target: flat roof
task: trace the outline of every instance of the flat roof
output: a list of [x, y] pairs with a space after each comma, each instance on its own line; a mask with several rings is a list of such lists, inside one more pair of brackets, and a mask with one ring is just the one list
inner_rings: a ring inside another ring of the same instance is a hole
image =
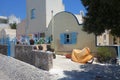
[[7, 17], [5, 16], [0, 16], [0, 19], [7, 19]]

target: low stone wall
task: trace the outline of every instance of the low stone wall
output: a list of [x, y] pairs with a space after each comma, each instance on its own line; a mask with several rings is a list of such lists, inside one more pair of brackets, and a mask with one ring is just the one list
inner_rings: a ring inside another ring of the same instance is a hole
[[37, 67], [42, 69], [47, 70], [51, 69], [53, 66], [53, 54], [44, 52], [41, 52], [36, 50], [31, 52], [33, 53], [31, 54], [34, 54], [34, 63], [33, 64]]
[[7, 53], [8, 49], [7, 45], [0, 45], [0, 53], [4, 55], [7, 55], [8, 51]]
[[52, 59], [53, 61], [53, 54], [51, 53], [42, 52], [37, 50], [33, 50], [33, 46], [23, 45], [16, 45], [15, 48], [15, 58], [28, 63], [42, 69], [46, 70], [50, 70], [53, 66]]
[[16, 45], [15, 48], [15, 58], [28, 63], [32, 65], [34, 64], [33, 59], [34, 59], [34, 55], [32, 53], [32, 46], [20, 45]]

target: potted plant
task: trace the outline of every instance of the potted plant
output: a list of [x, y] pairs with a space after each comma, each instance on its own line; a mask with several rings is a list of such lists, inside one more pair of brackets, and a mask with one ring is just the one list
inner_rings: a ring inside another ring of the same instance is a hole
[[32, 39], [30, 39], [30, 45], [34, 45], [34, 40]]

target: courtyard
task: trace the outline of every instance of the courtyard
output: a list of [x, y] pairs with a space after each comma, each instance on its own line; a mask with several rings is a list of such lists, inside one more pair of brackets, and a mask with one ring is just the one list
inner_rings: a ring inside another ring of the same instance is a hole
[[64, 56], [58, 55], [56, 55], [56, 59], [53, 59], [53, 68], [51, 70], [47, 71], [42, 70], [37, 68], [33, 66], [23, 62], [15, 59], [11, 57], [0, 54], [0, 80], [119, 80], [120, 78], [120, 66], [118, 65], [102, 64], [94, 62], [92, 63], [94, 64], [84, 64], [76, 63], [68, 59]]

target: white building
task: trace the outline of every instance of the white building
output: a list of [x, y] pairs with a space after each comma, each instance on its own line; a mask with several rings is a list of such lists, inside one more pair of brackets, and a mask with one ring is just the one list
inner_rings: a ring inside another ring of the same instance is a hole
[[16, 23], [16, 24], [20, 23], [20, 18], [15, 17], [17, 16], [12, 15], [8, 17], [8, 23], [11, 24]]
[[49, 0], [27, 0], [27, 25], [26, 30], [27, 34], [37, 34], [44, 33], [46, 31], [46, 27], [47, 28], [49, 23], [51, 19], [55, 14], [59, 12], [64, 11], [64, 6], [62, 2], [62, 0], [53, 0], [55, 1]]
[[120, 38], [116, 36], [114, 36], [109, 32], [111, 31], [105, 30], [105, 32], [101, 35], [97, 36], [97, 46], [116, 46], [120, 45]]
[[7, 17], [5, 16], [0, 16], [0, 23], [6, 23], [7, 19]]
[[[0, 16], [0, 42], [1, 44], [1, 40], [7, 39], [8, 36], [10, 39], [11, 40], [15, 38], [16, 36], [16, 30], [10, 28], [9, 21], [10, 19], [12, 22], [12, 19], [15, 21], [17, 21], [17, 17], [16, 20], [15, 20], [15, 17], [11, 18], [9, 18], [5, 16]], [[17, 23], [18, 22], [16, 22], [16, 23]], [[14, 19], [13, 19], [13, 18], [14, 18]]]
[[8, 23], [8, 18], [5, 16], [0, 16], [0, 29], [6, 28], [10, 28], [9, 24]]
[[26, 32], [25, 31], [26, 24], [26, 20], [27, 19], [23, 20], [18, 24], [17, 23], [17, 27], [16, 36], [19, 41], [21, 36], [25, 36]]
[[75, 14], [75, 15], [78, 20], [79, 24], [83, 24], [84, 19], [83, 21], [84, 12], [82, 11], [80, 11], [80, 14]]
[[16, 36], [16, 30], [14, 29], [1, 29], [0, 32], [0, 39], [5, 38], [7, 38], [9, 35], [10, 40], [14, 39]]
[[[73, 49], [83, 49], [85, 47], [89, 47], [91, 51], [91, 52], [95, 52], [96, 51], [95, 40], [95, 35], [93, 34], [88, 34], [82, 30], [83, 26], [84, 25], [81, 25], [75, 15], [69, 12], [62, 11], [64, 12], [61, 12], [55, 15], [53, 19], [51, 21], [48, 27], [48, 30], [46, 32], [46, 36], [48, 39], [48, 43], [50, 43], [52, 41], [52, 46], [54, 48], [57, 53], [58, 54], [71, 53]], [[51, 41], [51, 34], [52, 35], [52, 39]], [[54, 21], [53, 20], [54, 18]], [[53, 24], [54, 23], [54, 26]]]
[[12, 15], [8, 17], [4, 16], [0, 16], [0, 28], [10, 28], [10, 27], [9, 23], [10, 24], [16, 23], [16, 24], [20, 23], [20, 18], [15, 17], [17, 16]]

